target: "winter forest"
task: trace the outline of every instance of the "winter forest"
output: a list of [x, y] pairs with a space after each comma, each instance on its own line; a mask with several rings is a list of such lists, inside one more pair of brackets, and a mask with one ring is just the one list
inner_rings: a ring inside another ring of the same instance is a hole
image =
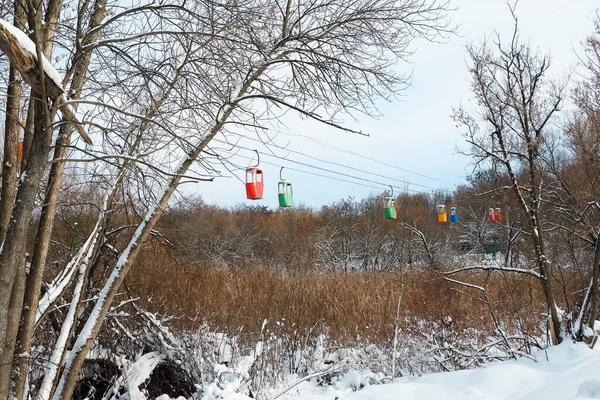
[[[600, 398], [600, 381], [586, 377], [600, 374], [600, 357], [595, 346], [600, 330], [600, 68], [600, 15], [593, 8], [594, 27], [582, 41], [577, 72], [558, 75], [551, 72], [552, 56], [521, 35], [520, 2], [508, 2], [504, 7], [512, 22], [511, 32], [481, 32], [481, 39], [463, 49], [471, 99], [447, 111], [463, 138], [458, 150], [471, 161], [469, 179], [452, 190], [412, 191], [393, 186], [363, 199], [341, 195], [337, 201], [317, 207], [295, 204], [282, 177], [279, 209], [256, 202], [229, 207], [215, 204], [182, 189], [189, 184], [209, 188], [224, 172], [255, 177], [258, 170], [234, 163], [230, 153], [240, 149], [239, 136], [256, 138], [256, 168], [275, 134], [292, 114], [350, 135], [363, 134], [345, 121], [345, 116], [377, 116], [377, 102], [401, 98], [412, 83], [404, 69], [423, 42], [444, 42], [459, 33], [452, 0], [49, 0], [5, 0], [0, 3], [0, 131], [3, 135], [0, 201], [0, 399], [224, 399], [345, 399]], [[529, 373], [553, 396], [519, 397], [526, 389], [516, 381]], [[560, 376], [561, 389], [550, 386]]]

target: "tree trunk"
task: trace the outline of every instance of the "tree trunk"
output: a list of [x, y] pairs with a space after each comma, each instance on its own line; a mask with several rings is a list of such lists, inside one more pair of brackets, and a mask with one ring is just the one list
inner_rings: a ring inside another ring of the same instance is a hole
[[[38, 228], [26, 290], [20, 329], [18, 337], [18, 345], [17, 354], [30, 353], [31, 345], [34, 332], [36, 316], [46, 262], [54, 220], [57, 201], [65, 167], [65, 161], [53, 163], [51, 167], [48, 186]], [[80, 61], [76, 64], [70, 91], [72, 99], [79, 99], [85, 80], [92, 53], [88, 50], [80, 57]], [[64, 159], [67, 154], [73, 128], [71, 124], [63, 124], [60, 129], [54, 153], [54, 160]], [[88, 31], [98, 27], [104, 18], [106, 9], [106, 0], [97, 0], [93, 10]], [[18, 375], [15, 385], [15, 391], [18, 399], [22, 399], [26, 381], [26, 373]], [[29, 359], [19, 357], [17, 364], [19, 371], [27, 371]], [[82, 47], [87, 43], [92, 43], [96, 41], [101, 31], [97, 31], [85, 37]], [[57, 7], [63, 6], [59, 0], [55, 3]], [[58, 11], [53, 13], [58, 18]]]
[[[4, 242], [14, 205], [16, 193], [18, 166], [18, 154], [17, 150], [18, 136], [20, 127], [19, 120], [20, 103], [22, 94], [22, 85], [17, 70], [11, 61], [9, 72], [9, 78], [7, 91], [5, 129], [4, 136], [4, 153], [2, 173], [2, 183], [0, 209], [0, 243]], [[25, 17], [25, 10], [15, 1], [14, 8], [14, 26], [20, 29], [24, 29]]]
[[4, 144], [4, 155], [2, 173], [2, 183], [0, 209], [0, 243], [3, 243], [5, 239], [14, 204], [16, 194], [17, 174], [19, 169], [17, 152], [18, 132], [20, 128], [19, 121], [20, 102], [22, 90], [22, 86], [18, 78], [17, 72], [11, 62], [9, 77], [9, 84], [7, 92], [7, 99], [5, 129]]
[[[598, 283], [600, 276], [600, 239], [596, 238], [596, 243], [594, 257], [594, 261], [592, 273], [592, 280], [590, 294], [589, 293], [590, 301], [590, 309], [589, 313], [587, 317], [587, 326], [593, 330], [595, 325], [597, 310]], [[583, 308], [580, 312], [586, 312]]]
[[540, 268], [544, 277], [542, 282], [547, 302], [547, 304], [550, 314], [550, 328], [552, 331], [552, 336], [554, 340], [553, 344], [559, 344], [562, 342], [563, 338], [561, 334], [561, 325], [560, 320], [558, 315], [558, 311], [553, 291], [553, 286], [551, 274], [551, 268], [546, 261], [541, 264], [546, 264], [544, 268]]
[[[8, 312], [8, 317], [7, 338], [12, 338], [16, 337], [19, 324], [19, 318], [21, 314], [21, 308], [23, 300], [23, 295], [25, 287], [25, 263], [18, 264], [18, 269], [12, 290]], [[13, 374], [13, 363], [12, 354], [14, 354], [15, 346], [16, 344], [14, 340], [8, 340], [6, 344], [0, 360], [0, 376], [6, 376], [11, 377]], [[18, 374], [24, 371], [14, 371]], [[25, 355], [21, 358], [27, 358]]]
[[[0, 259], [0, 352], [0, 360], [12, 360], [17, 330], [10, 329], [9, 321], [14, 321], [14, 315], [10, 315], [2, 310], [8, 310], [11, 298], [16, 299], [23, 294], [12, 295], [14, 283], [24, 278], [25, 269], [20, 267], [25, 263], [25, 248], [27, 237], [27, 232], [32, 219], [32, 214], [35, 204], [35, 200], [44, 171], [47, 165], [47, 160], [51, 144], [51, 129], [45, 127], [49, 111], [45, 101], [40, 100], [43, 96], [37, 94], [35, 102], [37, 115], [45, 117], [39, 119], [35, 125], [34, 139], [31, 152], [24, 172], [23, 172], [17, 198]], [[7, 398], [10, 384], [10, 368], [2, 368], [0, 378], [0, 398]], [[18, 311], [17, 322], [20, 318], [21, 306], [12, 309], [12, 311]], [[7, 336], [10, 331], [11, 337]]]
[[561, 343], [563, 338], [561, 335], [561, 326], [556, 303], [553, 291], [553, 285], [551, 273], [551, 265], [547, 257], [545, 250], [545, 244], [542, 235], [542, 229], [539, 225], [539, 219], [536, 207], [536, 202], [533, 206], [534, 214], [531, 219], [531, 224], [533, 229], [533, 233], [532, 237], [537, 259], [538, 267], [542, 276], [542, 284], [545, 295], [550, 316], [550, 328], [552, 331], [553, 344], [557, 344]]
[[[18, 170], [19, 171], [17, 145], [20, 126], [19, 121], [19, 116], [22, 87], [17, 71], [12, 61], [10, 65], [7, 93], [3, 164], [2, 173], [2, 183], [0, 207], [0, 243], [4, 246], [15, 202]], [[0, 377], [8, 377], [0, 380], [0, 399], [8, 398], [8, 384], [12, 370], [12, 356], [8, 357], [14, 350], [14, 341], [9, 340], [16, 332], [9, 331], [9, 326], [14, 326], [16, 315], [15, 304], [18, 303], [19, 289], [22, 281], [15, 283], [13, 274], [5, 276], [5, 269], [0, 264]], [[14, 3], [14, 25], [19, 28], [23, 28], [25, 20], [25, 10], [21, 7], [19, 2]], [[14, 276], [20, 275], [20, 271], [14, 271]], [[2, 380], [6, 381], [3, 385]]]

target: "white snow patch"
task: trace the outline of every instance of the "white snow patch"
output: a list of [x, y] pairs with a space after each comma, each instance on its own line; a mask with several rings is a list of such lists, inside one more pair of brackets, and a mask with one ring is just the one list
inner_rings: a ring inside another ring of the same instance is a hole
[[129, 400], [145, 400], [148, 398], [139, 390], [139, 386], [143, 384], [150, 376], [156, 367], [164, 358], [164, 356], [156, 352], [152, 352], [139, 356], [136, 361], [136, 362], [130, 365], [125, 373], [127, 381], [127, 387]]
[[590, 338], [588, 337], [592, 337], [594, 335], [594, 331], [588, 326], [584, 328], [584, 336]]

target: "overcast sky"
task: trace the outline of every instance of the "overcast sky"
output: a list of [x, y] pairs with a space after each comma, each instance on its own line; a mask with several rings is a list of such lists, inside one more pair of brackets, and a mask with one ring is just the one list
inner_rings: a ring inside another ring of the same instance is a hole
[[[417, 41], [413, 45], [415, 51], [410, 64], [400, 65], [401, 70], [413, 74], [412, 86], [405, 92], [402, 101], [378, 103], [382, 116], [376, 120], [362, 116], [352, 124], [371, 136], [367, 137], [344, 133], [308, 121], [292, 118], [286, 121], [289, 128], [277, 136], [275, 142], [278, 146], [287, 147], [291, 152], [271, 147], [277, 156], [359, 177], [373, 182], [360, 181], [273, 157], [261, 156], [261, 166], [265, 174], [265, 195], [262, 201], [245, 200], [245, 186], [237, 178], [221, 178], [211, 183], [204, 183], [187, 187], [184, 192], [201, 194], [207, 203], [229, 206], [245, 202], [276, 207], [279, 168], [265, 163], [285, 166], [283, 177], [291, 181], [294, 188], [294, 203], [318, 208], [323, 205], [351, 196], [360, 199], [372, 194], [381, 194], [384, 189], [378, 182], [429, 192], [434, 188], [451, 190], [454, 185], [463, 183], [470, 171], [469, 159], [457, 154], [457, 148], [464, 147], [463, 139], [451, 119], [452, 108], [461, 104], [470, 107], [469, 77], [466, 69], [465, 46], [497, 31], [504, 37], [510, 36], [512, 29], [511, 16], [504, 0], [450, 0], [457, 10], [451, 13], [452, 23], [459, 25], [458, 36], [451, 37], [447, 43], [439, 44]], [[592, 32], [594, 11], [600, 6], [597, 0], [521, 0], [517, 10], [522, 37], [552, 56], [552, 75], [557, 76], [565, 75], [577, 63], [577, 53], [581, 53], [581, 41]], [[241, 149], [236, 163], [245, 166], [249, 164], [253, 152]], [[327, 164], [305, 157], [295, 151], [361, 170], [348, 169], [339, 165]], [[246, 141], [242, 145], [266, 153], [270, 152], [256, 142]], [[316, 173], [358, 182], [354, 184], [320, 177]], [[387, 166], [351, 153], [357, 153], [391, 165]], [[240, 179], [244, 179], [244, 171], [234, 171]], [[295, 172], [292, 168], [314, 173]], [[336, 151], [327, 145], [347, 151]]]

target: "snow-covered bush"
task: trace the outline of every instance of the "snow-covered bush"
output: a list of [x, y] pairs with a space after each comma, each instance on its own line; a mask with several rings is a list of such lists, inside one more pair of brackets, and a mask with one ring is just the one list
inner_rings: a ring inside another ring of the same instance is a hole
[[217, 331], [204, 323], [192, 331], [177, 331], [169, 329], [169, 320], [160, 318], [131, 302], [118, 312], [113, 313], [88, 358], [76, 391], [76, 398], [100, 398], [108, 400], [137, 400], [155, 398], [194, 398], [208, 400], [223, 398], [226, 394], [236, 393], [258, 399], [277, 399], [304, 390], [309, 386], [329, 386], [335, 389], [357, 391], [367, 386], [390, 382], [401, 377], [412, 379], [424, 374], [478, 367], [496, 360], [503, 360], [520, 355], [528, 355], [530, 350], [546, 345], [543, 338], [532, 338], [525, 335], [508, 337], [494, 336], [472, 329], [455, 328], [449, 315], [440, 322], [405, 317], [400, 322], [395, 353], [392, 339], [387, 343], [371, 343], [365, 339], [356, 340], [354, 344], [337, 342], [316, 329], [302, 329], [285, 320], [270, 322], [264, 320], [260, 332], [248, 332], [241, 330], [233, 334]]

